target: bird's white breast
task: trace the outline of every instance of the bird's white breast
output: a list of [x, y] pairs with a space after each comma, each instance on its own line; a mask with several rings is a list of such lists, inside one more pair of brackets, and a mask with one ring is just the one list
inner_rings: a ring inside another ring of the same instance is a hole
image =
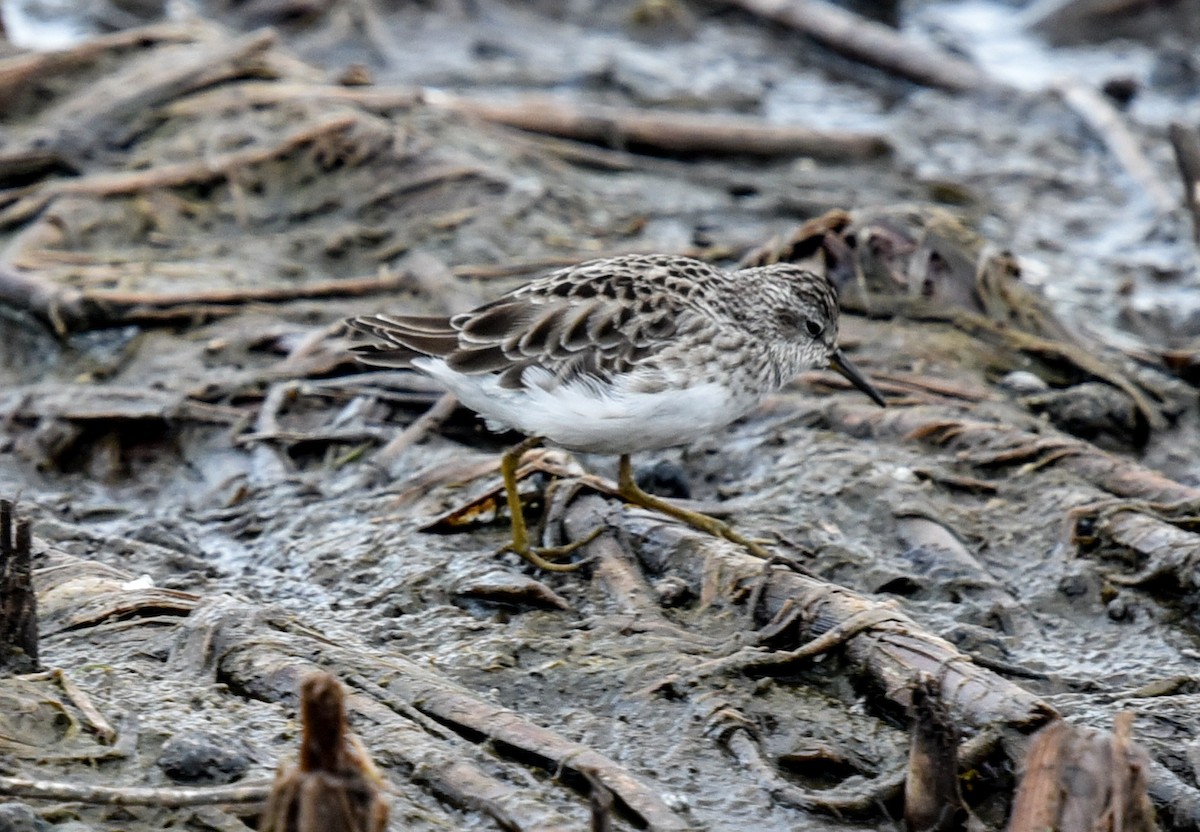
[[494, 374], [466, 375], [450, 369], [442, 359], [418, 358], [412, 364], [442, 382], [465, 405], [487, 418], [490, 427], [506, 426], [527, 435], [543, 437], [549, 442], [574, 451], [604, 453], [630, 453], [685, 444], [716, 432], [752, 409], [758, 403], [758, 397], [736, 396], [726, 387], [714, 381], [652, 393], [632, 390], [621, 379], [611, 385], [586, 378], [553, 387], [549, 374], [534, 368], [526, 371], [523, 388], [515, 389], [502, 388]]

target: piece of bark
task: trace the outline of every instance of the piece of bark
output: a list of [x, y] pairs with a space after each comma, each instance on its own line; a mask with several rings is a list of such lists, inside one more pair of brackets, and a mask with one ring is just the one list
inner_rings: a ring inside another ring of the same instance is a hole
[[1111, 734], [1057, 720], [1046, 727], [1033, 738], [1023, 766], [1024, 773], [1014, 801], [1008, 832], [1041, 832], [1052, 829], [1064, 832], [1149, 832], [1158, 828], [1147, 791], [1150, 757], [1131, 738], [1132, 713], [1123, 712], [1116, 715], [1114, 730]]
[[942, 702], [937, 682], [931, 676], [923, 675], [913, 684], [910, 714], [913, 720], [908, 770], [905, 785], [904, 823], [909, 832], [955, 832], [965, 829], [968, 815], [959, 791], [957, 754], [960, 737], [959, 729]]
[[1113, 550], [1121, 560], [1133, 562], [1134, 572], [1105, 575], [1112, 584], [1135, 586], [1165, 587], [1169, 593], [1194, 591], [1200, 583], [1200, 536], [1193, 529], [1198, 525], [1193, 505], [1164, 506], [1117, 499], [1075, 509], [1068, 517], [1072, 539], [1084, 552]]
[[32, 582], [31, 551], [31, 527], [29, 518], [14, 518], [14, 504], [6, 499], [0, 499], [0, 671], [15, 674], [32, 672], [38, 668], [38, 622], [37, 601]]
[[271, 794], [258, 827], [262, 832], [324, 832], [328, 830], [344, 830], [356, 832], [384, 832], [390, 811], [382, 795], [383, 780], [360, 741], [346, 730], [345, 691], [335, 677], [324, 672], [313, 674], [303, 680], [300, 687], [302, 731], [299, 764], [279, 766]]

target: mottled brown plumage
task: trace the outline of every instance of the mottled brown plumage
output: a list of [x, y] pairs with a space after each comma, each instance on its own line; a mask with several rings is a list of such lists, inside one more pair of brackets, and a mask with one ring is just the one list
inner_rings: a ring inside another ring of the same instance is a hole
[[[714, 382], [727, 387], [743, 412], [805, 367], [824, 364], [834, 348], [837, 331], [836, 300], [829, 282], [808, 271], [785, 265], [729, 273], [703, 262], [683, 257], [633, 255], [589, 262], [553, 273], [466, 313], [449, 318], [385, 315], [353, 319], [351, 324], [375, 337], [378, 342], [355, 348], [363, 362], [383, 366], [418, 367], [448, 382], [448, 375], [493, 377], [500, 388], [514, 392], [533, 385], [548, 391], [580, 382], [612, 388], [610, 392], [657, 393]], [[475, 408], [495, 421], [523, 429], [485, 406]], [[445, 366], [435, 373], [421, 358], [441, 359]]]
[[883, 400], [837, 350], [837, 302], [833, 287], [821, 276], [787, 263], [729, 272], [695, 259], [665, 255], [630, 255], [586, 262], [539, 278], [473, 310], [449, 318], [384, 314], [351, 319], [349, 323], [377, 340], [355, 348], [362, 362], [379, 366], [416, 368], [439, 380], [494, 427], [507, 427], [573, 450], [623, 454], [681, 444], [714, 432], [753, 409], [764, 396], [779, 389], [802, 369], [831, 365], [879, 403]]

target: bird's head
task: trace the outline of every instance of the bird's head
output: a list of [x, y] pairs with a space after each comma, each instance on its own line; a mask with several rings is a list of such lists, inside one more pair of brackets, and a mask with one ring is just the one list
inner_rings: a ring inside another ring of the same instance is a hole
[[763, 337], [785, 345], [798, 369], [830, 367], [845, 377], [857, 388], [881, 406], [887, 406], [882, 396], [845, 356], [838, 346], [838, 322], [839, 310], [836, 290], [824, 276], [793, 264], [776, 264], [738, 272], [745, 278], [765, 283], [772, 291], [753, 294], [754, 302], [763, 304], [758, 308], [749, 308], [747, 319], [763, 327]]

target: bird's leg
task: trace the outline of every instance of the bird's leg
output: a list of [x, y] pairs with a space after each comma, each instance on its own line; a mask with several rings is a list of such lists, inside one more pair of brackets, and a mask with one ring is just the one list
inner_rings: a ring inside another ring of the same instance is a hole
[[583, 538], [563, 546], [548, 548], [535, 548], [530, 546], [528, 527], [525, 521], [516, 475], [522, 457], [525, 453], [541, 444], [542, 440], [538, 437], [529, 437], [505, 453], [501, 460], [500, 469], [506, 494], [507, 504], [511, 518], [512, 542], [500, 550], [513, 552], [535, 566], [544, 570], [563, 572], [574, 571], [583, 566], [586, 561], [567, 564], [554, 563], [551, 559], [564, 557], [596, 537], [603, 529], [597, 529]]
[[708, 515], [682, 508], [646, 492], [637, 485], [633, 472], [630, 455], [622, 454], [619, 463], [618, 486], [619, 494], [628, 502], [650, 510], [662, 513], [715, 536], [721, 537], [746, 548], [752, 555], [769, 560], [774, 555], [760, 543], [740, 534], [727, 524]]

